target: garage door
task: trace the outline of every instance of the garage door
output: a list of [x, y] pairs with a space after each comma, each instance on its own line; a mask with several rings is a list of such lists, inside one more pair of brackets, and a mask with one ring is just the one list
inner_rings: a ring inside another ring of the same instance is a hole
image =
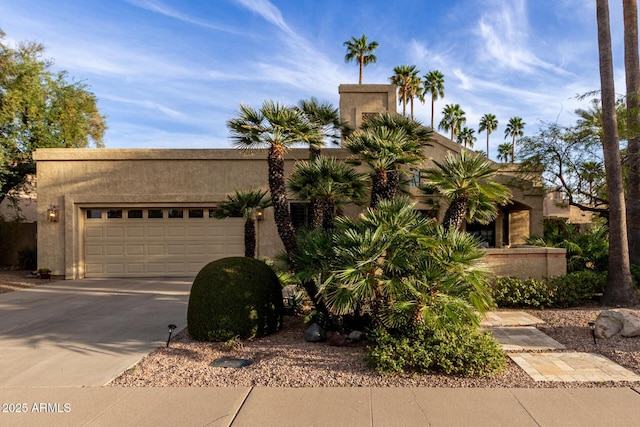
[[85, 277], [130, 277], [195, 276], [202, 267], [213, 260], [229, 256], [244, 256], [244, 220], [240, 218], [232, 218], [221, 220], [212, 217], [213, 209], [173, 208], [155, 209], [123, 208], [121, 209], [88, 209], [84, 211], [85, 223], [84, 241], [85, 245]]

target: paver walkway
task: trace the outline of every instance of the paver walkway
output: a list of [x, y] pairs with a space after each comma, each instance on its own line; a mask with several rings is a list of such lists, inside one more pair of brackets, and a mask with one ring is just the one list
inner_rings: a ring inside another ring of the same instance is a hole
[[[538, 352], [545, 350], [564, 350], [564, 346], [531, 325], [545, 323], [542, 320], [523, 312], [490, 312], [480, 324], [491, 332], [511, 359], [536, 381], [586, 382], [595, 381], [640, 381], [640, 376], [622, 367], [601, 355], [575, 352]], [[537, 351], [534, 353], [527, 353], [523, 351]]]

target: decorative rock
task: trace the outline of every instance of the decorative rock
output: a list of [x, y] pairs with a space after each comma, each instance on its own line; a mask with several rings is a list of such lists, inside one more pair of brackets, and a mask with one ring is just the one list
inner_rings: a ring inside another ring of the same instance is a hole
[[326, 332], [318, 323], [314, 323], [309, 326], [305, 332], [304, 337], [307, 342], [318, 342], [326, 340]]
[[352, 341], [358, 341], [362, 340], [363, 334], [364, 336], [363, 332], [359, 331], [352, 331], [348, 336], [347, 338]]
[[338, 346], [336, 347], [348, 346], [350, 342], [344, 336], [337, 332], [336, 332], [334, 333], [333, 333], [330, 339], [329, 344], [331, 346]]
[[612, 309], [601, 312], [596, 320], [595, 331], [596, 338], [610, 338], [619, 335], [623, 337], [633, 337], [640, 336], [640, 311], [629, 309]]

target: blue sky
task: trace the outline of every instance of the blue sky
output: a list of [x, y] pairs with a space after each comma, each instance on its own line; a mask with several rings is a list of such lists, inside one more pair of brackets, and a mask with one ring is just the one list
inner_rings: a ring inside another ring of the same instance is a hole
[[[479, 118], [486, 113], [495, 113], [501, 125], [491, 137], [492, 159], [497, 146], [504, 141], [504, 127], [510, 117], [521, 116], [527, 124], [525, 134], [534, 134], [541, 121], [575, 123], [574, 109], [587, 104], [578, 102], [574, 96], [599, 88], [595, 2], [588, 0], [292, 0], [108, 0], [0, 0], [0, 27], [7, 33], [6, 42], [37, 40], [47, 47], [46, 55], [55, 60], [55, 70], [66, 69], [75, 79], [85, 81], [97, 96], [101, 113], [106, 114], [109, 128], [104, 138], [107, 148], [231, 148], [226, 121], [235, 115], [241, 102], [258, 107], [267, 98], [291, 104], [313, 96], [338, 106], [338, 84], [358, 82], [358, 64], [344, 62], [344, 41], [363, 34], [379, 43], [376, 63], [365, 68], [364, 83], [387, 83], [395, 65], [416, 65], [422, 74], [436, 68], [445, 74], [445, 98], [436, 102], [436, 124], [446, 103], [459, 103], [467, 115], [467, 125], [477, 129]], [[610, 3], [617, 93], [624, 93], [622, 13], [620, 1]], [[417, 119], [430, 123], [430, 103], [415, 106]], [[476, 147], [482, 150], [486, 136], [480, 133]]]

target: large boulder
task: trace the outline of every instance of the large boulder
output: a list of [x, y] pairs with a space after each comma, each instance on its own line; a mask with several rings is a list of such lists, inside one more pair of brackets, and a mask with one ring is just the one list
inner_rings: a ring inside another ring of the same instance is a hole
[[612, 309], [601, 312], [596, 321], [594, 334], [598, 338], [610, 338], [619, 335], [623, 337], [633, 337], [640, 336], [640, 311], [631, 309]]
[[283, 306], [281, 285], [278, 278], [272, 269], [262, 261], [244, 257], [232, 257], [222, 259], [209, 263], [199, 272], [192, 285], [187, 314], [188, 328], [190, 335], [199, 340], [218, 341], [225, 341], [234, 337], [247, 338], [258, 337], [276, 332], [282, 327]]

